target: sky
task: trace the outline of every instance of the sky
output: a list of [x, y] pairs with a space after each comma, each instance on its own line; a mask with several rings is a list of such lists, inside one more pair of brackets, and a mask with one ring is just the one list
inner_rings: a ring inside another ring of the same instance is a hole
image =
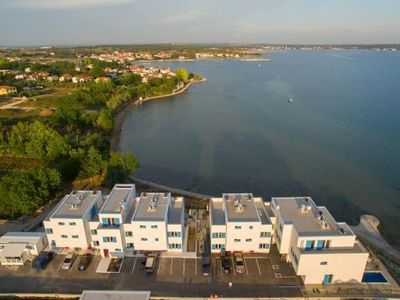
[[137, 44], [160, 43], [326, 43], [400, 43], [400, 0], [394, 0], [0, 0], [0, 46], [86, 45], [93, 44]]

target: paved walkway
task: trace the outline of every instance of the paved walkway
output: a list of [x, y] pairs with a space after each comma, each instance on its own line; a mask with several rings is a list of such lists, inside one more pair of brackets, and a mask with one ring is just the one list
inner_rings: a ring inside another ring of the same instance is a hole
[[26, 107], [18, 106], [18, 105], [23, 103], [27, 101], [29, 99], [27, 98], [18, 98], [21, 100], [19, 100], [5, 104], [5, 105], [0, 106], [0, 109], [3, 110], [15, 109], [22, 110], [31, 110], [35, 108], [33, 107]]

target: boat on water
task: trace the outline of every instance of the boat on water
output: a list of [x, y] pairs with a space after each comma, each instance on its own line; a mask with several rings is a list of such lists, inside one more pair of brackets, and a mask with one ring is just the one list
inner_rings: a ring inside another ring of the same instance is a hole
[[289, 97], [288, 102], [293, 102], [295, 100], [291, 97]]

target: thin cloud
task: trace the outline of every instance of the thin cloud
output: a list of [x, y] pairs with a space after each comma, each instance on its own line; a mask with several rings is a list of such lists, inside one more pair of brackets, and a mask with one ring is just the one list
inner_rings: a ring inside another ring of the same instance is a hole
[[56, 10], [69, 9], [78, 7], [97, 6], [112, 5], [126, 3], [136, 1], [134, 0], [6, 0], [5, 4], [11, 7], [24, 8], [42, 9], [51, 10]]
[[187, 12], [181, 13], [173, 15], [169, 15], [159, 19], [157, 23], [169, 24], [182, 23], [190, 21], [197, 19], [200, 19], [207, 16], [208, 14], [203, 12], [195, 11], [189, 11]]

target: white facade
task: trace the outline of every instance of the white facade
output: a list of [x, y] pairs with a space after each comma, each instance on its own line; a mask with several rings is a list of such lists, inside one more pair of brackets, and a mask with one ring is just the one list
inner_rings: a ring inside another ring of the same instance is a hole
[[297, 275], [302, 276], [303, 280], [305, 284], [325, 284], [339, 282], [361, 282], [369, 254], [360, 242], [356, 241], [356, 236], [346, 223], [337, 223], [325, 207], [316, 206], [311, 197], [291, 197], [289, 198], [272, 198], [271, 207], [273, 212], [276, 217], [275, 222], [274, 240], [278, 250], [283, 256], [285, 260], [291, 263]]
[[272, 220], [271, 222], [272, 213], [269, 207], [268, 203], [263, 202], [262, 198], [254, 198], [252, 194], [224, 194], [222, 198], [212, 198], [210, 201], [210, 225], [211, 251], [215, 253], [221, 250], [232, 251], [255, 252], [268, 253], [271, 245], [272, 227]]
[[100, 208], [103, 202], [101, 191], [74, 191], [67, 195], [66, 195], [56, 207], [43, 222], [49, 243], [51, 248], [76, 249], [86, 249], [91, 247], [90, 241], [88, 237], [90, 236], [89, 229], [89, 222], [97, 217]]
[[37, 256], [46, 246], [48, 244], [45, 232], [9, 232], [0, 237], [0, 261], [2, 265], [23, 265], [26, 260], [31, 256]]

